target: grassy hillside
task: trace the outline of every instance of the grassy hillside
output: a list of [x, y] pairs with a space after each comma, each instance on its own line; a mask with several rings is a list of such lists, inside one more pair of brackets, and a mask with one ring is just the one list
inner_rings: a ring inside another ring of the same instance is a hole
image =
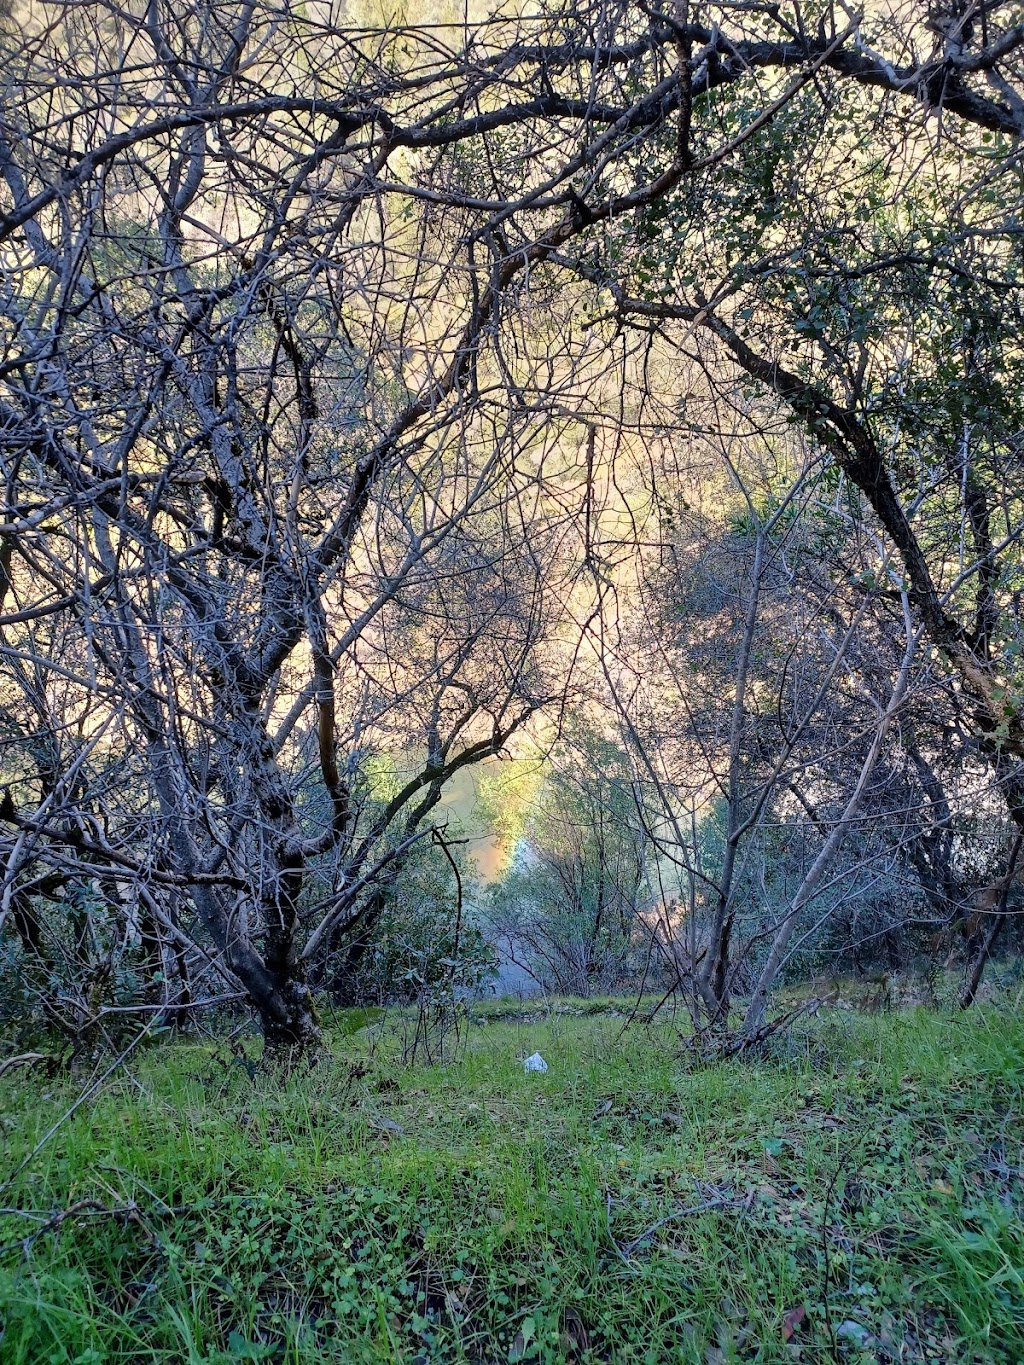
[[[349, 1035], [340, 1021], [328, 1058], [282, 1085], [218, 1044], [158, 1043], [93, 1102], [80, 1108], [0, 1199], [2, 1362], [142, 1361], [663, 1362], [797, 1361], [1006, 1362], [1024, 1360], [1024, 1128], [1020, 1119], [1024, 1026], [1011, 1008], [986, 1007], [962, 1018], [919, 1011], [874, 1018], [844, 1012], [817, 1019], [765, 1060], [700, 1067], [686, 1061], [670, 1023], [624, 1033], [617, 1013], [481, 1013], [457, 1062], [435, 1068], [400, 1065], [390, 1023]], [[3, 1171], [11, 1171], [73, 1098], [77, 1089], [21, 1072], [0, 1081]], [[525, 1075], [520, 1058], [538, 1048], [551, 1066], [545, 1075]]]

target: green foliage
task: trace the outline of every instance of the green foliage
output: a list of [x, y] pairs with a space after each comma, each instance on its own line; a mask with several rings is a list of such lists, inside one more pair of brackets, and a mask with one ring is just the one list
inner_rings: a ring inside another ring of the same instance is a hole
[[[57, 1034], [94, 1045], [98, 1042], [95, 1026], [102, 1008], [126, 1009], [160, 993], [154, 989], [162, 980], [150, 944], [144, 943], [138, 920], [125, 929], [122, 905], [112, 905], [95, 881], [77, 877], [68, 879], [62, 899], [32, 898], [29, 910], [41, 926], [41, 954], [30, 951], [12, 935], [5, 935], [0, 945], [0, 1028], [14, 1023], [22, 1043]], [[105, 1020], [106, 1043], [118, 1044], [125, 1029], [133, 1033], [138, 1019], [115, 1013]]]
[[496, 955], [476, 925], [468, 917], [466, 902], [474, 887], [473, 869], [462, 842], [449, 843], [449, 852], [458, 866], [462, 889], [462, 904], [452, 867], [437, 844], [424, 840], [413, 846], [386, 892], [384, 910], [373, 929], [372, 941], [349, 988], [354, 999], [429, 1003], [452, 994], [478, 993], [496, 971]]
[[478, 780], [478, 797], [477, 810], [481, 823], [494, 834], [505, 847], [512, 849], [526, 835], [532, 811], [545, 782], [545, 765], [537, 758], [506, 760], [483, 769]]
[[638, 826], [627, 756], [616, 743], [584, 729], [554, 752], [528, 812], [524, 812], [517, 852], [503, 877], [489, 889], [488, 917], [495, 931], [513, 941], [536, 975], [552, 988], [586, 996], [596, 989], [611, 989], [636, 972], [642, 949], [637, 933], [636, 916], [644, 894], [648, 847]]

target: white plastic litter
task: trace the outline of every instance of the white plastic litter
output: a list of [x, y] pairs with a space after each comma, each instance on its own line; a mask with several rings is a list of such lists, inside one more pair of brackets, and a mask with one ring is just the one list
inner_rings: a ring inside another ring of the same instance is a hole
[[526, 1072], [538, 1072], [542, 1073], [548, 1071], [548, 1065], [539, 1052], [536, 1052], [524, 1060], [524, 1068]]

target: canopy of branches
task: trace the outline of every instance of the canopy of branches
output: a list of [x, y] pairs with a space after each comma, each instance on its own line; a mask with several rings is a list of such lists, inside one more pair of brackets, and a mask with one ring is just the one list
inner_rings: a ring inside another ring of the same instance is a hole
[[466, 10], [439, 7], [386, 23], [337, 0], [15, 4], [6, 22], [0, 123], [0, 974], [29, 992], [50, 1021], [91, 1040], [122, 1002], [181, 1018], [202, 998], [244, 1000], [276, 1046], [314, 1044], [317, 993], [362, 981], [384, 933], [458, 981], [467, 862], [443, 816], [445, 789], [458, 772], [564, 735], [548, 801], [514, 836], [531, 839], [535, 902], [572, 888], [543, 923], [591, 954], [576, 964], [581, 990], [603, 961], [640, 974], [653, 963], [702, 1020], [721, 1024], [744, 997], [746, 1039], [763, 1027], [774, 982], [803, 951], [900, 955], [894, 937], [914, 915], [929, 933], [959, 925], [977, 966], [1004, 925], [1024, 833], [1024, 677], [1020, 671], [1024, 9], [1008, 0], [923, 1], [857, 11], [845, 5], [567, 0]]

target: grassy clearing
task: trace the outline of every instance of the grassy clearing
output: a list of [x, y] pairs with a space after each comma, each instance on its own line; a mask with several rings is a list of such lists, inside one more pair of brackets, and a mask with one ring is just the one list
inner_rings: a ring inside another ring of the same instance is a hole
[[[852, 1361], [1024, 1361], [1024, 1130], [1020, 1121], [1024, 1028], [1012, 1011], [989, 1007], [962, 1018], [915, 1011], [875, 1019], [840, 1013], [813, 1021], [776, 1056], [761, 1061], [688, 1068], [670, 1026], [626, 1032], [615, 1013], [504, 1012], [494, 1005], [483, 1011], [458, 1062], [439, 1068], [399, 1067], [388, 1023], [352, 1035], [340, 1020], [330, 1058], [281, 1087], [214, 1046], [160, 1043], [55, 1136], [1, 1202], [43, 1218], [78, 1207], [55, 1226], [12, 1214], [0, 1218], [0, 1244], [28, 1239], [0, 1260], [2, 1362], [186, 1361], [611, 1362]], [[4, 1170], [12, 1170], [76, 1092], [23, 1074], [0, 1081]], [[551, 1066], [546, 1075], [524, 1075], [520, 1057], [539, 1048]]]

